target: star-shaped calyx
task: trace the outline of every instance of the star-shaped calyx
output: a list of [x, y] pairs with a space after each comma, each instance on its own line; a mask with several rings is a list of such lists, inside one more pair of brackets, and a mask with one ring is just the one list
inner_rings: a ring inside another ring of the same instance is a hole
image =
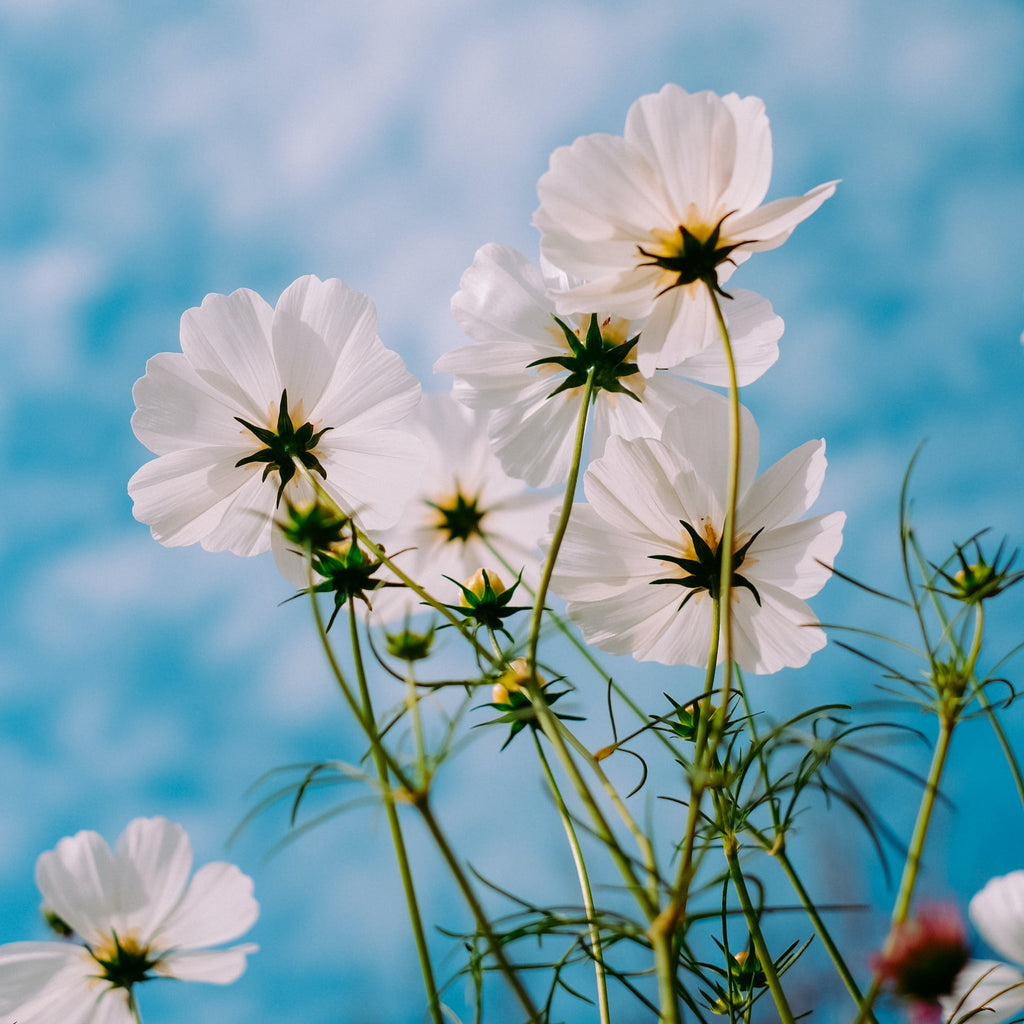
[[639, 397], [623, 385], [621, 378], [638, 373], [637, 364], [627, 359], [639, 340], [639, 334], [623, 342], [612, 341], [605, 338], [601, 328], [610, 325], [610, 318], [600, 324], [597, 314], [591, 314], [585, 337], [582, 342], [574, 329], [557, 316], [552, 317], [563, 333], [569, 349], [569, 354], [539, 359], [529, 363], [529, 367], [553, 364], [568, 370], [570, 374], [548, 395], [548, 399], [563, 392], [584, 386], [593, 370], [593, 392], [595, 396], [600, 391], [625, 394], [640, 402]]
[[638, 262], [637, 266], [656, 266], [670, 274], [676, 274], [676, 279], [658, 292], [659, 296], [674, 288], [691, 284], [698, 281], [703, 282], [710, 290], [728, 298], [732, 297], [719, 286], [717, 269], [720, 264], [731, 260], [731, 253], [745, 242], [741, 241], [721, 245], [721, 231], [723, 223], [732, 213], [727, 213], [713, 226], [707, 237], [703, 239], [683, 225], [679, 225], [676, 233], [665, 238], [663, 246], [670, 251], [659, 253], [638, 246], [638, 253], [648, 259]]
[[296, 471], [295, 462], [299, 462], [307, 469], [326, 479], [326, 472], [313, 452], [323, 434], [333, 428], [327, 427], [315, 432], [312, 423], [306, 422], [296, 429], [288, 411], [286, 388], [282, 393], [276, 431], [254, 425], [238, 416], [234, 418], [266, 446], [235, 463], [236, 468], [253, 463], [265, 463], [262, 479], [266, 480], [270, 472], [277, 470], [281, 478], [276, 501], [279, 505], [286, 484], [294, 477]]
[[[694, 551], [694, 558], [670, 555], [650, 555], [649, 558], [674, 564], [689, 574], [683, 577], [674, 577], [651, 580], [652, 584], [672, 584], [682, 586], [688, 591], [679, 606], [679, 610], [696, 594], [706, 590], [716, 602], [720, 598], [722, 567], [721, 539], [717, 539], [713, 551], [710, 545], [690, 523], [679, 520], [691, 539]], [[731, 571], [731, 587], [749, 589], [760, 607], [761, 599], [756, 587], [737, 571], [743, 563], [748, 551], [764, 527], [758, 530], [740, 547], [732, 554]]]
[[444, 537], [445, 542], [460, 541], [464, 542], [475, 536], [483, 536], [481, 525], [486, 515], [486, 510], [479, 507], [479, 497], [468, 497], [457, 489], [455, 495], [445, 503], [426, 501], [439, 514], [436, 528]]

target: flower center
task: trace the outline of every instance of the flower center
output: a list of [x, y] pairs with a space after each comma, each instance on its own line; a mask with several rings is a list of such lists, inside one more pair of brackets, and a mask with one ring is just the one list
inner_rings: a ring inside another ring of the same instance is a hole
[[[706, 590], [716, 602], [720, 598], [722, 567], [721, 541], [710, 526], [706, 527], [707, 540], [688, 522], [680, 520], [681, 525], [690, 537], [693, 550], [693, 557], [669, 555], [649, 555], [651, 559], [668, 562], [685, 571], [685, 576], [652, 580], [652, 584], [672, 584], [682, 586], [687, 592], [677, 610], [681, 610], [694, 595]], [[754, 585], [737, 571], [742, 565], [751, 546], [763, 530], [762, 526], [744, 544], [733, 553], [731, 565], [731, 585], [732, 589], [745, 588], [751, 592], [760, 607], [761, 601], [760, 596]]]
[[324, 433], [333, 428], [327, 427], [315, 432], [313, 425], [307, 422], [296, 428], [288, 412], [286, 388], [282, 393], [276, 431], [254, 425], [239, 417], [234, 418], [254, 435], [265, 447], [240, 460], [235, 464], [236, 468], [252, 463], [265, 463], [262, 478], [265, 482], [270, 472], [277, 470], [281, 479], [276, 499], [279, 505], [285, 487], [296, 473], [296, 460], [307, 469], [319, 473], [325, 480], [327, 475], [313, 451]]
[[130, 991], [134, 984], [148, 979], [148, 971], [159, 961], [159, 957], [152, 957], [148, 948], [142, 946], [132, 937], [120, 938], [114, 933], [111, 939], [95, 950], [88, 950], [102, 971], [101, 978], [110, 982], [112, 986]]
[[637, 266], [656, 266], [664, 271], [671, 282], [659, 291], [659, 296], [674, 288], [700, 281], [713, 291], [730, 298], [719, 286], [717, 267], [727, 261], [732, 262], [731, 253], [745, 242], [741, 241], [723, 244], [720, 237], [723, 223], [732, 213], [726, 213], [710, 230], [705, 238], [690, 230], [686, 225], [680, 224], [676, 231], [658, 239], [664, 251], [656, 252], [638, 246], [638, 253], [648, 259], [637, 262]]
[[579, 332], [557, 316], [552, 317], [563, 334], [569, 351], [564, 355], [540, 359], [530, 363], [528, 367], [551, 365], [569, 370], [569, 375], [546, 397], [551, 398], [566, 391], [584, 386], [593, 371], [593, 396], [596, 401], [597, 392], [623, 393], [638, 401], [639, 397], [623, 385], [621, 378], [638, 374], [637, 363], [627, 360], [639, 338], [639, 334], [627, 340], [620, 339], [626, 333], [624, 321], [607, 318], [600, 324], [596, 314], [591, 314], [585, 338], [581, 340]]
[[478, 507], [478, 498], [468, 498], [457, 489], [455, 496], [446, 503], [426, 502], [438, 513], [437, 530], [446, 535], [443, 542], [467, 541], [471, 536], [483, 536], [481, 525], [487, 511]]

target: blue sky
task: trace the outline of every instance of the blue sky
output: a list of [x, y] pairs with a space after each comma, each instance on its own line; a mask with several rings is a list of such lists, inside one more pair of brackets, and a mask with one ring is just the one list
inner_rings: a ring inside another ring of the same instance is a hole
[[[886, 586], [897, 584], [895, 510], [900, 478], [919, 441], [928, 439], [915, 476], [916, 518], [935, 558], [982, 526], [1022, 544], [1024, 259], [1024, 8], [1015, 0], [828, 0], [579, 2], [175, 2], [0, 0], [0, 450], [8, 510], [0, 521], [0, 778], [0, 942], [37, 937], [34, 858], [63, 835], [91, 827], [113, 839], [134, 815], [163, 813], [187, 826], [201, 861], [225, 857], [225, 839], [253, 802], [246, 787], [275, 765], [330, 756], [357, 758], [359, 748], [323, 668], [302, 603], [276, 606], [289, 592], [269, 561], [161, 548], [132, 517], [125, 482], [148, 455], [130, 431], [131, 387], [151, 354], [176, 349], [179, 314], [209, 293], [250, 286], [272, 301], [298, 275], [338, 276], [377, 302], [381, 335], [434, 390], [429, 368], [441, 352], [464, 343], [447, 305], [478, 245], [494, 240], [534, 253], [535, 186], [553, 148], [589, 131], [619, 132], [630, 102], [666, 83], [762, 96], [772, 121], [776, 161], [770, 197], [793, 195], [838, 176], [838, 193], [779, 250], [746, 263], [735, 282], [766, 294], [787, 324], [779, 364], [744, 395], [761, 428], [764, 465], [811, 437], [826, 437], [831, 469], [818, 509], [848, 512], [842, 568]], [[183, 1007], [213, 1021], [416, 1022], [421, 1004], [382, 820], [358, 811], [267, 860], [263, 855], [285, 831], [284, 814], [261, 821], [228, 854], [254, 876], [264, 913], [254, 935], [263, 949], [242, 981], [226, 990], [155, 986], [142, 995], [149, 1024], [180, 1019]], [[474, 863], [500, 874], [534, 864], [537, 887], [555, 894], [570, 875], [552, 822], [535, 823], [545, 804], [528, 754], [474, 742], [443, 782], [439, 800]], [[965, 901], [989, 876], [1023, 866], [1024, 819], [982, 725], [965, 728], [947, 790], [961, 813], [941, 817], [924, 879], [925, 890]], [[757, 681], [768, 703], [875, 698], [871, 672], [831, 649], [805, 671]], [[878, 608], [834, 581], [815, 603], [823, 618], [890, 626]], [[417, 842], [430, 908], [443, 923], [462, 923], [430, 853]], [[1009, 595], [992, 617], [993, 651], [1018, 643], [1022, 600]], [[512, 830], [478, 786], [503, 787], [511, 775], [524, 787]], [[622, 667], [654, 695], [688, 676]], [[863, 868], [871, 898], [886, 899], [882, 879]], [[878, 790], [898, 818], [910, 797]], [[905, 748], [908, 766], [924, 767], [924, 749]], [[1020, 709], [1012, 709], [1007, 725], [1020, 743]]]

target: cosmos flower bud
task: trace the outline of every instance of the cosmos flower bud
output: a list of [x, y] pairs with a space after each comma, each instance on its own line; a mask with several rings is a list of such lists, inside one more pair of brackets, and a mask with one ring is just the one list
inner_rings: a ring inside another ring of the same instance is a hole
[[[459, 603], [464, 607], [471, 607], [470, 600], [464, 591], [469, 591], [482, 601], [489, 597], [496, 597], [502, 594], [507, 588], [498, 574], [493, 571], [480, 568], [468, 579], [462, 585], [464, 589]], [[486, 594], [488, 590], [492, 591], [490, 595]]]

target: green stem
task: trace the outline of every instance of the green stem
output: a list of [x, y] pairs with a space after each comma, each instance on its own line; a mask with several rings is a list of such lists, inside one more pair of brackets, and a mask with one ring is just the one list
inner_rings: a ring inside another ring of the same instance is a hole
[[535, 746], [565, 832], [577, 873], [585, 912], [587, 916], [592, 955], [595, 969], [600, 1024], [610, 1024], [610, 1012], [608, 1002], [607, 984], [599, 926], [596, 917], [591, 887], [584, 858], [572, 820], [544, 752], [538, 734], [534, 731]]
[[540, 1022], [541, 1018], [529, 994], [523, 986], [515, 969], [507, 957], [448, 841], [434, 816], [425, 790], [417, 790], [387, 749], [379, 740], [374, 723], [368, 720], [346, 681], [328, 638], [324, 621], [312, 585], [312, 565], [307, 559], [307, 569], [310, 580], [310, 600], [315, 624], [328, 664], [353, 715], [371, 744], [378, 748], [399, 789], [405, 793], [421, 815], [473, 916], [477, 928], [486, 940], [498, 967], [528, 1015], [528, 1020]]
[[[906, 922], [919, 870], [924, 846], [941, 778], [949, 751], [956, 718], [954, 714], [939, 714], [939, 733], [920, 806], [891, 919], [891, 928]], [[883, 980], [880, 974], [876, 971], [854, 1024], [860, 1024], [867, 1019], [881, 989]]]
[[417, 771], [417, 781], [420, 788], [426, 791], [429, 787], [431, 773], [427, 761], [422, 719], [419, 706], [419, 695], [416, 688], [416, 681], [414, 663], [409, 661], [406, 676], [406, 706], [412, 722], [412, 731]]
[[[859, 1010], [865, 1009], [865, 998], [808, 893], [784, 850], [780, 849], [773, 854], [795, 891], [799, 900], [812, 924], [816, 933], [829, 955], [837, 972], [847, 988]], [[868, 1004], [865, 1019], [873, 1024], [878, 1024]], [[765, 846], [766, 851], [772, 853], [772, 847]]]
[[458, 861], [428, 802], [424, 799], [416, 803], [423, 819], [473, 916], [479, 931], [483, 935], [500, 970], [528, 1015], [528, 1021], [542, 1024], [544, 1017], [537, 1009], [515, 970], [506, 956], [501, 942], [496, 935], [461, 865]]
[[[824, 923], [802, 881], [785, 852], [785, 832], [780, 821], [777, 801], [770, 795], [769, 802], [774, 834], [771, 840], [751, 830], [764, 850], [779, 864], [794, 890], [817, 935], [828, 953], [838, 973], [859, 1009], [864, 1005], [864, 998], [851, 972]], [[770, 790], [768, 766], [760, 741], [752, 709], [741, 672], [737, 671], [737, 685], [742, 701], [748, 729], [752, 742], [757, 748], [757, 759], [766, 790]], [[877, 1024], [872, 1013], [869, 1018], [872, 1024]]]
[[892, 925], [899, 925], [906, 921], [921, 862], [926, 836], [928, 831], [941, 777], [944, 769], [950, 747], [955, 720], [951, 717], [941, 716], [939, 722], [939, 733], [925, 787], [892, 916]]
[[398, 815], [387, 762], [380, 737], [376, 730], [374, 711], [363, 664], [354, 601], [348, 601], [350, 634], [355, 672], [364, 720], [372, 725], [373, 733], [369, 738], [396, 857], [428, 1001], [431, 1019], [437, 1024], [444, 1024], [444, 1019], [417, 897], [407, 851]]
[[573, 453], [562, 506], [542, 572], [535, 596], [528, 636], [528, 662], [531, 672], [535, 672], [540, 629], [544, 608], [544, 604], [562, 541], [568, 526], [581, 467], [583, 446], [594, 387], [595, 369], [591, 368], [583, 389], [581, 404], [576, 425]]
[[759, 916], [751, 901], [739, 862], [738, 849], [735, 837], [723, 837], [724, 851], [730, 870], [731, 879], [745, 917], [757, 957], [776, 1006], [782, 1024], [795, 1024], [795, 1019], [790, 1008], [760, 927]]
[[735, 519], [738, 496], [739, 468], [741, 445], [741, 423], [738, 381], [730, 335], [716, 292], [712, 288], [708, 289], [719, 327], [729, 375], [729, 406], [730, 442], [726, 510], [719, 550], [722, 552], [719, 597], [722, 607], [721, 620], [721, 650], [724, 671], [720, 706], [714, 720], [710, 746], [710, 752], [712, 759], [726, 725], [732, 681], [732, 612], [731, 603], [732, 557], [735, 540]]

